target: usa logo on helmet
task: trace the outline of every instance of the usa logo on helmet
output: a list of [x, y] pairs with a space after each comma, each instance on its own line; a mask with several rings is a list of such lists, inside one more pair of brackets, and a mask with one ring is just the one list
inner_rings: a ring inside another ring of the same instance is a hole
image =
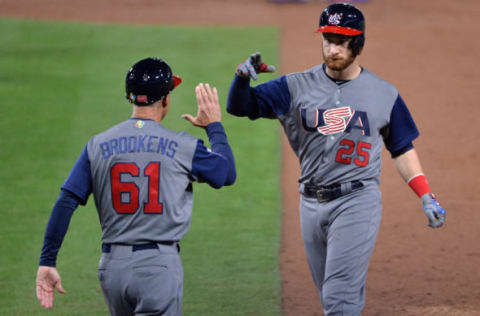
[[339, 25], [341, 23], [342, 15], [344, 14], [340, 13], [335, 13], [331, 15], [330, 15], [328, 19], [328, 24], [331, 25]]

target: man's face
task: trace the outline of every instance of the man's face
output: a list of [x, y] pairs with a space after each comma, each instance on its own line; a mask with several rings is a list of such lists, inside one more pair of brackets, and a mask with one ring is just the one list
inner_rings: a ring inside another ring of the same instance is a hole
[[323, 57], [326, 64], [329, 69], [336, 71], [342, 71], [352, 64], [355, 59], [355, 55], [354, 57], [350, 48], [349, 50], [349, 44], [352, 38], [348, 36], [338, 34], [324, 33], [323, 36]]

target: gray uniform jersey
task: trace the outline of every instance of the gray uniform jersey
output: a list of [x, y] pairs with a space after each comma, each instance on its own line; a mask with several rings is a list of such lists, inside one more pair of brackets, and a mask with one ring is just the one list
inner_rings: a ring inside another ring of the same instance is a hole
[[[301, 165], [300, 190], [300, 217], [303, 240], [312, 277], [320, 293], [325, 315], [360, 315], [364, 304], [365, 282], [369, 259], [374, 247], [381, 216], [381, 196], [377, 186], [381, 167], [381, 153], [383, 142], [394, 157], [411, 149], [413, 139], [418, 136], [418, 132], [405, 104], [394, 86], [382, 80], [365, 69], [354, 80], [338, 83], [328, 77], [322, 64], [301, 73], [290, 74], [251, 88], [248, 79], [235, 77], [229, 95], [228, 112], [238, 116], [247, 116], [251, 119], [263, 118], [279, 118], [292, 148], [298, 157]], [[322, 199], [321, 190], [307, 193], [304, 188], [319, 185], [328, 186], [339, 183], [342, 194], [332, 199]], [[350, 181], [361, 181], [361, 189], [349, 190], [353, 185]]]
[[383, 141], [381, 131], [383, 127], [388, 126], [391, 116], [392, 108], [398, 96], [398, 92], [394, 86], [386, 82], [364, 69], [360, 75], [354, 80], [338, 85], [329, 79], [320, 65], [303, 72], [291, 74], [286, 76], [291, 102], [288, 112], [278, 116], [283, 126], [291, 146], [300, 160], [302, 174], [299, 181], [303, 183], [311, 179], [315, 184], [327, 185], [355, 180], [378, 179], [381, 167], [381, 152]]
[[198, 140], [185, 132], [178, 133], [168, 130], [158, 123], [148, 120], [129, 120], [119, 124], [104, 132], [91, 138], [87, 145], [88, 155], [91, 166], [91, 176], [93, 180], [93, 191], [103, 234], [102, 239], [104, 243], [139, 244], [152, 241], [179, 241], [189, 229], [193, 202], [192, 187], [192, 160]]

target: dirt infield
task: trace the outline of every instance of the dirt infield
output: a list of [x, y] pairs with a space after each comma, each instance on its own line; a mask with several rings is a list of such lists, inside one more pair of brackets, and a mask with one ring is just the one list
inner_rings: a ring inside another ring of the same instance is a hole
[[[367, 18], [366, 45], [360, 60], [362, 65], [398, 87], [419, 127], [421, 135], [415, 144], [431, 186], [442, 204], [448, 210], [446, 227], [435, 231], [427, 228], [420, 202], [399, 177], [387, 152], [383, 156], [382, 188], [384, 207], [382, 223], [367, 282], [367, 300], [364, 315], [446, 315], [451, 316], [480, 315], [480, 195], [477, 191], [480, 186], [480, 141], [476, 138], [480, 133], [480, 127], [476, 120], [480, 114], [480, 105], [476, 104], [479, 94], [480, 74], [476, 60], [480, 54], [480, 45], [476, 32], [480, 27], [480, 1], [474, 0], [454, 1], [450, 0], [373, 0], [359, 5]], [[0, 0], [0, 16], [4, 16], [81, 21], [107, 21], [131, 23], [192, 24], [278, 25], [282, 29], [281, 68], [283, 73], [300, 71], [321, 62], [320, 41], [314, 31], [320, 13], [327, 1], [317, 0], [302, 4], [276, 4], [261, 0], [58, 0], [35, 1], [27, 0]], [[301, 239], [298, 209], [297, 178], [299, 174], [297, 161], [284, 139], [282, 183], [284, 213], [283, 244], [280, 255], [285, 316], [322, 315], [320, 304], [309, 274]]]

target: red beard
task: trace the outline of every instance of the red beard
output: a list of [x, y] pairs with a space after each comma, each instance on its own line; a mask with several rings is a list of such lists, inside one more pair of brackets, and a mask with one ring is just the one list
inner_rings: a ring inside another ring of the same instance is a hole
[[336, 57], [334, 58], [328, 57], [324, 54], [323, 58], [324, 56], [325, 63], [329, 69], [336, 71], [342, 71], [349, 67], [352, 64], [355, 59], [351, 54], [345, 58], [340, 58]]

